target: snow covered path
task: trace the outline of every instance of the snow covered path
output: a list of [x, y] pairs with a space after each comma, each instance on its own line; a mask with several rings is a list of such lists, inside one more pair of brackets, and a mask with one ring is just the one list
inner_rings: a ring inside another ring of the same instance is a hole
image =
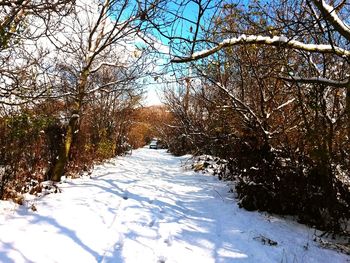
[[[211, 176], [198, 174], [181, 168], [181, 163], [186, 161], [186, 157], [174, 157], [162, 150], [151, 150], [144, 148], [133, 152], [132, 156], [113, 159], [102, 165], [96, 166], [91, 178], [85, 178], [68, 181], [60, 185], [62, 194], [52, 194], [30, 202], [26, 207], [17, 207], [11, 202], [0, 201], [0, 262], [65, 262], [114, 262], [191, 262], [298, 262], [350, 262], [350, 257], [331, 250], [321, 249], [312, 240], [313, 231], [302, 225], [275, 217], [253, 212], [249, 212], [238, 208], [226, 184]], [[33, 203], [38, 210], [35, 212], [27, 208]], [[278, 245], [270, 246], [268, 240], [276, 241]]]

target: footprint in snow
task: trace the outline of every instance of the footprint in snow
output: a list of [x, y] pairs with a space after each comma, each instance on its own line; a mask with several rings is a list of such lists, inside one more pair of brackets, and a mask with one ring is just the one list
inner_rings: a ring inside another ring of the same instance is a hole
[[153, 227], [156, 221], [154, 218], [148, 225], [149, 227]]
[[166, 262], [166, 258], [164, 256], [160, 256], [162, 257], [159, 257], [157, 263], [165, 263]]
[[171, 235], [170, 235], [164, 240], [164, 244], [165, 243], [169, 246], [171, 246], [173, 242], [173, 240], [171, 239], [173, 239]]
[[127, 190], [123, 193], [122, 197], [124, 200], [128, 200], [128, 191]]

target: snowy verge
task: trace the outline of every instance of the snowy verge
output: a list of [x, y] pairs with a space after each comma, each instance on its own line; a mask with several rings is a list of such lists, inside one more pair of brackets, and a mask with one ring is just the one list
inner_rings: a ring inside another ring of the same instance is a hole
[[[232, 177], [228, 168], [228, 161], [224, 159], [217, 157], [209, 155], [200, 155], [198, 156], [189, 156], [185, 164], [183, 165], [186, 170], [191, 170], [205, 174], [216, 176], [221, 180], [223, 178], [232, 178]], [[320, 231], [315, 228], [312, 237], [313, 241], [317, 242], [320, 246], [328, 249], [332, 249], [345, 254], [350, 255], [350, 237], [347, 235], [332, 234], [327, 232]], [[260, 241], [265, 244], [274, 246], [278, 243], [263, 236], [259, 235], [253, 239]], [[297, 221], [297, 217], [289, 216], [282, 216], [265, 213], [268, 217], [269, 215], [281, 218], [283, 220]], [[237, 182], [233, 181], [226, 181], [226, 183], [230, 185], [231, 189], [230, 192], [235, 193], [235, 187]], [[237, 204], [241, 207], [240, 200], [237, 200]], [[346, 223], [350, 226], [349, 222]], [[250, 184], [254, 184], [252, 181]], [[235, 195], [236, 199], [237, 197], [236, 193]]]

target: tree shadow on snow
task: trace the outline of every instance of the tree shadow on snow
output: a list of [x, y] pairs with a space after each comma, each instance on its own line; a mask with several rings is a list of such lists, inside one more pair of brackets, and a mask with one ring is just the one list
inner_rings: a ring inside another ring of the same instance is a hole
[[[156, 231], [159, 237], [164, 239], [165, 243], [169, 243], [168, 238], [161, 235], [159, 229], [159, 222], [169, 224], [173, 223], [182, 225], [180, 232], [173, 235], [174, 240], [180, 240], [190, 246], [196, 246], [204, 249], [210, 249], [203, 244], [209, 243], [214, 247], [211, 249], [213, 258], [217, 259], [221, 262], [232, 262], [232, 260], [238, 260], [247, 261], [249, 253], [242, 247], [238, 248], [224, 240], [216, 233], [220, 234], [218, 230], [222, 223], [219, 217], [215, 216], [212, 211], [206, 211], [207, 207], [203, 205], [214, 200], [213, 206], [219, 206], [217, 202], [222, 202], [221, 197], [210, 194], [211, 190], [199, 188], [187, 194], [182, 195], [168, 188], [157, 188], [157, 194], [165, 198], [153, 199], [145, 194], [136, 194], [133, 190], [127, 191], [127, 198], [125, 198], [125, 194], [118, 185], [118, 181], [101, 177], [98, 180], [105, 182], [104, 186], [96, 185], [105, 191], [124, 199], [126, 203], [131, 200], [138, 201], [130, 205], [126, 205], [124, 209], [144, 210], [149, 215], [153, 218], [158, 218], [158, 223], [153, 220], [147, 225], [155, 231]], [[148, 245], [144, 240], [148, 238], [153, 239], [155, 237], [144, 235], [137, 230], [129, 228], [125, 234], [125, 239], [129, 239], [142, 244], [144, 246]], [[119, 258], [120, 262], [124, 262], [121, 256], [122, 246], [118, 243], [111, 253], [110, 259]], [[172, 178], [164, 174], [165, 180], [170, 181], [175, 184], [188, 185], [186, 178]], [[218, 252], [223, 250], [232, 256], [227, 256]], [[143, 222], [139, 222], [140, 225], [148, 226]], [[137, 186], [142, 187], [142, 184]]]
[[22, 253], [11, 244], [13, 243], [4, 242], [0, 241], [0, 262], [9, 263], [15, 263], [16, 261], [10, 257], [9, 252], [13, 253], [15, 250], [15, 253], [20, 255], [22, 259], [22, 261], [26, 262], [30, 262], [30, 260], [23, 255], [25, 254]]
[[[84, 243], [77, 235], [75, 231], [64, 226], [59, 224], [54, 218], [51, 218], [46, 216], [42, 216], [38, 214], [34, 213], [33, 212], [30, 216], [29, 222], [34, 225], [37, 224], [41, 225], [39, 224], [45, 223], [51, 226], [53, 226], [58, 230], [58, 234], [68, 237], [84, 250], [88, 252], [90, 254], [97, 260], [102, 256], [99, 254]], [[65, 251], [65, 253], [70, 253], [66, 251]]]

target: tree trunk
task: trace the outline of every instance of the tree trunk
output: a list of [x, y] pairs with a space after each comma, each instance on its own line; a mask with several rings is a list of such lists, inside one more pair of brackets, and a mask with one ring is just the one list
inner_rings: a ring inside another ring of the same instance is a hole
[[346, 123], [347, 133], [348, 138], [346, 139], [350, 140], [350, 82], [347, 86], [346, 93], [345, 111], [345, 119]]
[[55, 181], [59, 182], [64, 171], [65, 166], [68, 160], [71, 147], [73, 139], [73, 136], [77, 126], [79, 115], [77, 114], [73, 114], [70, 119], [67, 129], [63, 144], [60, 150], [59, 156], [57, 161], [53, 169], [52, 175], [51, 178], [54, 182]]
[[69, 122], [63, 144], [60, 150], [59, 156], [57, 161], [53, 169], [51, 180], [56, 181], [60, 181], [62, 174], [63, 176], [64, 169], [68, 160], [70, 151], [72, 144], [73, 140], [73, 136], [76, 130], [78, 124], [79, 114], [81, 110], [85, 94], [85, 89], [87, 81], [89, 75], [89, 71], [87, 67], [80, 73], [80, 78], [78, 82], [77, 89], [78, 94], [76, 98], [76, 103], [75, 108]]

